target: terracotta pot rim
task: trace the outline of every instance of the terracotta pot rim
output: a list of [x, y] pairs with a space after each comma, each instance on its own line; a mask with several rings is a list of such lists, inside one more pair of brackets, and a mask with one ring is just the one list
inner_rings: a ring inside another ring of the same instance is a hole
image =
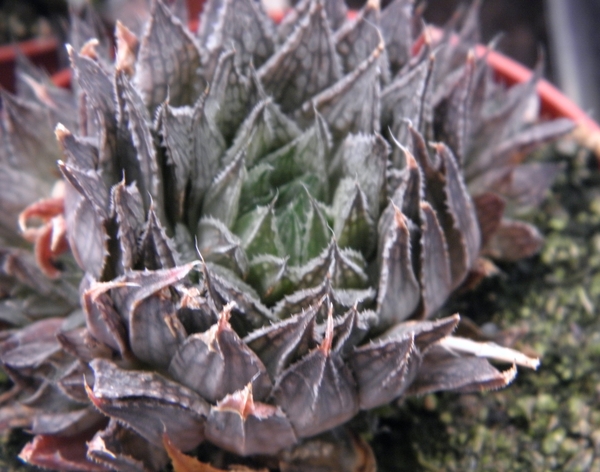
[[7, 62], [14, 61], [17, 56], [17, 51], [19, 51], [26, 56], [35, 56], [35, 54], [52, 52], [57, 50], [59, 46], [58, 40], [54, 37], [49, 36], [47, 37], [39, 37], [14, 43], [2, 45], [0, 47], [0, 62]]
[[52, 36], [43, 36], [19, 42], [11, 43], [0, 46], [0, 86], [4, 87], [10, 91], [14, 89], [14, 71], [19, 53], [28, 58], [34, 63], [44, 67], [52, 73], [57, 70], [58, 60], [59, 43], [58, 39]]

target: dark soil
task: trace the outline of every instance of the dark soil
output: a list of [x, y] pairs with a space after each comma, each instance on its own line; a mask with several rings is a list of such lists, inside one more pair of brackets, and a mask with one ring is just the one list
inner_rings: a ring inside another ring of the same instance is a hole
[[46, 37], [53, 35], [53, 30], [63, 22], [67, 15], [67, 0], [4, 0], [0, 4], [0, 44], [16, 42], [37, 37]]

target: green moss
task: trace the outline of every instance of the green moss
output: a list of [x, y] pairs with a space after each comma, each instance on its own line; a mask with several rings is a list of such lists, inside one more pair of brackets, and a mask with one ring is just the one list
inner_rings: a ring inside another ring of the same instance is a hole
[[[521, 370], [513, 385], [501, 391], [477, 395], [455, 395], [450, 393], [435, 395], [435, 401], [409, 400], [393, 415], [380, 422], [380, 428], [386, 431], [375, 435], [375, 441], [396, 438], [410, 444], [408, 455], [419, 460], [407, 463], [399, 456], [390, 458], [393, 448], [386, 449], [386, 461], [379, 466], [382, 471], [424, 471], [433, 470], [456, 471], [600, 471], [600, 318], [597, 313], [600, 302], [600, 174], [595, 156], [582, 149], [567, 155], [554, 150], [549, 159], [566, 159], [566, 167], [543, 206], [527, 217], [545, 234], [546, 242], [541, 254], [529, 260], [509, 265], [500, 265], [501, 275], [483, 282], [475, 292], [453, 301], [448, 311], [456, 310], [481, 324], [491, 323], [501, 330], [516, 326], [527, 332], [514, 347], [542, 356], [542, 365], [536, 373]], [[397, 427], [396, 418], [402, 418], [403, 435], [384, 428]]]

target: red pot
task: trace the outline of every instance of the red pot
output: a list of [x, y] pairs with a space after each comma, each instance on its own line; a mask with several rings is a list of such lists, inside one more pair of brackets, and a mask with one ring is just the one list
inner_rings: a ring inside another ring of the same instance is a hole
[[18, 51], [30, 59], [33, 63], [42, 68], [51, 74], [55, 73], [58, 69], [59, 64], [58, 55], [59, 41], [54, 38], [37, 38], [18, 43], [17, 45], [10, 45], [0, 46], [0, 86], [12, 92], [14, 91], [14, 70]]

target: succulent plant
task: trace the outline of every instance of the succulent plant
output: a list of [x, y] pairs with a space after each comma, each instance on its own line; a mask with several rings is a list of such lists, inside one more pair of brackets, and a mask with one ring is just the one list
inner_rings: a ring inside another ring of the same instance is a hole
[[[310, 446], [329, 441], [355, 452], [365, 445], [339, 428], [359, 413], [402, 397], [440, 390], [475, 391], [504, 387], [515, 377], [515, 364], [534, 367], [538, 362], [508, 348], [452, 336], [460, 316], [431, 320], [454, 291], [482, 276], [482, 257], [517, 258], [534, 253], [541, 240], [533, 227], [503, 217], [506, 202], [535, 203], [552, 180], [556, 166], [522, 163], [526, 151], [571, 129], [570, 121], [535, 122], [535, 81], [508, 89], [495, 82], [484, 61], [470, 53], [476, 39], [475, 10], [469, 13], [460, 32], [433, 41], [408, 0], [393, 0], [383, 11], [372, 0], [351, 20], [342, 0], [303, 0], [276, 26], [255, 0], [208, 0], [197, 33], [189, 32], [180, 2], [154, 0], [147, 25], [137, 34], [117, 23], [115, 61], [92, 15], [75, 19], [69, 54], [73, 70], [72, 93], [53, 87], [46, 76], [26, 65], [18, 78], [20, 97], [3, 92], [0, 161], [2, 319], [9, 327], [1, 333], [0, 358], [15, 387], [1, 398], [0, 429], [25, 427], [36, 436], [20, 456], [31, 463], [61, 470], [160, 470], [172, 458], [203, 444], [213, 444], [206, 459], [219, 466], [225, 450], [239, 462], [250, 455], [255, 465], [305, 471], [309, 460], [325, 460], [325, 448], [308, 460]], [[486, 358], [513, 366], [500, 372]], [[339, 463], [326, 470], [353, 470]], [[425, 38], [419, 51], [414, 46], [418, 36]]]

